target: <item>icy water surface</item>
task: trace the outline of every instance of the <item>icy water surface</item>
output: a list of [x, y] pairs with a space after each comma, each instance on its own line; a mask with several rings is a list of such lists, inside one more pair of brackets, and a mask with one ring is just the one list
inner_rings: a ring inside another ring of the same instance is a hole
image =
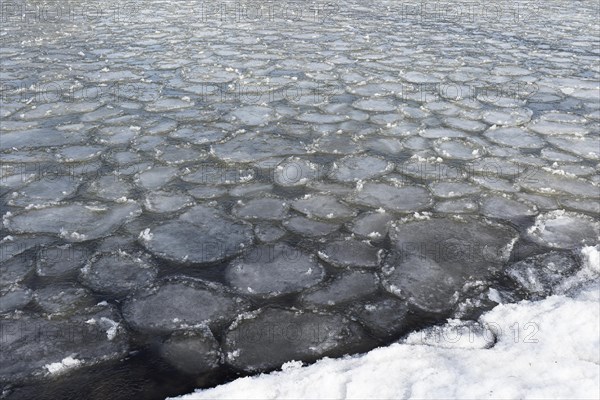
[[548, 297], [556, 285], [581, 267], [577, 249], [598, 243], [600, 124], [597, 5], [595, 1], [497, 2], [491, 5], [468, 2], [281, 2], [151, 1], [129, 2], [2, 2], [2, 70], [0, 207], [2, 215], [0, 299], [2, 397], [10, 399], [159, 399], [227, 381], [241, 375], [276, 369], [289, 360], [308, 361], [365, 351], [395, 340], [417, 328], [455, 318], [472, 319], [499, 303]]

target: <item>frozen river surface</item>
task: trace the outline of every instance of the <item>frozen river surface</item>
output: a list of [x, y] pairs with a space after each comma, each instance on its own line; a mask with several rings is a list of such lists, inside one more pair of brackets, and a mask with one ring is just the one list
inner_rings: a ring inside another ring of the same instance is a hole
[[581, 268], [580, 248], [598, 244], [600, 134], [598, 5], [595, 1], [497, 2], [492, 5], [469, 2], [285, 2], [151, 1], [129, 2], [2, 2], [1, 54], [1, 146], [0, 378], [3, 398], [159, 399], [227, 381], [241, 375], [273, 370], [290, 360], [312, 361], [366, 351], [450, 318], [473, 319], [501, 302], [544, 298]]

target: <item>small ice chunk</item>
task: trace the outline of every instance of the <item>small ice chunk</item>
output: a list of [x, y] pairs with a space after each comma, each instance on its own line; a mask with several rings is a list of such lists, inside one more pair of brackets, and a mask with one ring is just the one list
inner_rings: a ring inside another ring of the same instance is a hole
[[81, 272], [81, 279], [84, 284], [93, 290], [102, 293], [110, 294], [114, 296], [123, 296], [143, 286], [152, 284], [158, 273], [157, 269], [144, 261], [121, 251], [113, 253], [104, 253], [96, 256]]
[[538, 149], [544, 146], [544, 141], [534, 134], [529, 133], [525, 130], [520, 128], [501, 128], [497, 129], [490, 129], [485, 132], [484, 136], [493, 142], [501, 145], [526, 149]]
[[208, 285], [198, 281], [180, 278], [168, 281], [159, 286], [143, 290], [127, 300], [123, 306], [123, 316], [133, 329], [143, 332], [166, 333], [181, 330], [187, 330], [197, 325], [213, 324], [233, 319], [236, 313], [245, 308], [244, 304], [223, 289], [213, 285]]
[[247, 251], [239, 258], [233, 261], [226, 269], [225, 276], [228, 283], [240, 292], [267, 297], [296, 292], [315, 285], [322, 281], [325, 274], [324, 270], [313, 257], [298, 249], [284, 244], [264, 245], [255, 247]]
[[91, 240], [106, 236], [141, 213], [140, 207], [134, 203], [128, 203], [116, 204], [106, 208], [74, 203], [29, 210], [5, 219], [5, 224], [11, 232], [50, 233], [63, 236], [66, 240], [75, 242], [86, 240]]
[[159, 188], [165, 185], [169, 181], [175, 177], [177, 170], [172, 167], [155, 167], [141, 172], [135, 176], [135, 182], [143, 188], [150, 190], [154, 190]]
[[390, 297], [376, 300], [365, 303], [359, 303], [352, 306], [352, 315], [354, 315], [372, 332], [377, 336], [381, 338], [389, 338], [397, 335], [407, 328], [407, 323], [406, 318], [408, 310], [407, 303], [399, 299]]
[[272, 172], [274, 181], [278, 186], [288, 187], [301, 186], [321, 178], [325, 172], [322, 166], [298, 157], [291, 157], [284, 160], [277, 165]]
[[450, 198], [461, 197], [474, 194], [479, 192], [479, 189], [475, 186], [471, 184], [463, 182], [446, 182], [442, 181], [440, 182], [434, 182], [430, 184], [430, 188], [434, 196], [442, 198]]
[[[24, 187], [15, 192], [8, 200], [9, 205], [28, 207], [44, 205], [56, 203], [74, 194], [80, 184], [80, 180], [73, 176], [56, 176], [45, 179], [35, 180]], [[66, 171], [63, 173], [68, 174], [71, 172]], [[58, 167], [59, 170], [65, 167]]]
[[259, 224], [255, 226], [254, 230], [255, 236], [256, 234], [257, 239], [264, 243], [270, 243], [275, 242], [281, 239], [286, 233], [284, 229], [276, 225], [267, 223], [263, 224]]
[[336, 231], [340, 228], [339, 224], [317, 221], [302, 217], [293, 217], [283, 223], [283, 226], [290, 231], [303, 236], [312, 237], [319, 237], [328, 235]]
[[508, 198], [500, 196], [488, 196], [483, 199], [481, 205], [481, 212], [486, 216], [491, 218], [502, 219], [510, 221], [515, 219], [534, 216], [537, 214], [537, 209], [533, 206]]
[[241, 205], [237, 205], [233, 210], [234, 215], [240, 218], [254, 220], [254, 219], [263, 220], [274, 220], [276, 221], [284, 219], [287, 213], [288, 206], [285, 201], [275, 198], [259, 198], [250, 200]]
[[388, 259], [391, 267], [384, 270], [383, 287], [391, 293], [404, 299], [414, 306], [427, 312], [440, 313], [448, 312], [455, 304], [458, 298], [458, 293], [462, 285], [459, 279], [453, 274], [434, 260], [425, 256], [410, 253], [405, 255], [396, 255], [397, 257]]
[[305, 312], [273, 308], [265, 308], [249, 318], [243, 318], [232, 326], [225, 334], [224, 352], [226, 356], [225, 361], [234, 367], [251, 372], [261, 371], [280, 367], [285, 363], [293, 360], [297, 361], [310, 362], [326, 356], [334, 357], [364, 349], [371, 345], [363, 329], [357, 324], [338, 314], [329, 314], [313, 312]]
[[144, 204], [146, 209], [152, 212], [160, 213], [164, 213], [177, 211], [194, 204], [193, 198], [184, 194], [169, 192], [162, 192], [157, 192], [149, 193]]
[[334, 196], [318, 195], [296, 200], [292, 203], [292, 208], [310, 217], [314, 217], [324, 219], [346, 219], [355, 215], [355, 211], [340, 202]]
[[62, 315], [70, 315], [95, 304], [94, 300], [91, 293], [85, 289], [80, 287], [76, 287], [72, 285], [61, 284], [59, 285], [54, 285], [39, 289], [34, 292], [34, 299], [38, 306], [46, 313], [51, 316]]
[[557, 210], [551, 212], [539, 215], [535, 220], [535, 224], [527, 230], [527, 235], [536, 242], [549, 247], [563, 249], [570, 249], [597, 244], [600, 240], [599, 234], [600, 230], [600, 223], [589, 216], [572, 212], [568, 212], [563, 210]]
[[374, 213], [366, 213], [361, 215], [350, 224], [350, 228], [351, 232], [359, 236], [376, 240], [382, 240], [388, 235], [389, 223], [394, 219], [390, 214], [376, 212]]
[[382, 208], [400, 212], [412, 212], [421, 210], [429, 207], [431, 203], [431, 197], [428, 191], [422, 187], [416, 186], [396, 187], [396, 186], [380, 183], [364, 183], [362, 190], [358, 190], [350, 198], [351, 201], [360, 205], [369, 206], [375, 208]]
[[172, 334], [161, 346], [160, 353], [163, 358], [177, 369], [187, 374], [200, 375], [208, 372], [218, 367], [220, 363], [221, 355], [220, 346], [208, 328], [204, 327], [187, 332], [177, 332]]
[[379, 287], [379, 281], [376, 275], [370, 272], [355, 270], [343, 273], [332, 280], [325, 282], [318, 287], [310, 290], [300, 297], [300, 301], [304, 306], [316, 308], [325, 307], [336, 307], [371, 295], [375, 293]]
[[393, 167], [393, 165], [385, 160], [377, 157], [365, 155], [360, 155], [358, 156], [347, 156], [335, 162], [335, 168], [328, 174], [332, 179], [343, 182], [355, 182], [361, 180], [366, 180], [378, 177], [390, 171]]
[[382, 250], [362, 241], [352, 239], [347, 240], [339, 240], [326, 244], [323, 249], [319, 252], [319, 256], [325, 261], [335, 266], [340, 267], [378, 268], [380, 261], [380, 256]]
[[0, 313], [5, 313], [14, 311], [19, 310], [29, 304], [33, 298], [32, 291], [24, 287], [16, 285], [14, 285], [6, 290], [0, 290]]
[[579, 266], [578, 261], [571, 254], [553, 251], [548, 253], [527, 258], [508, 267], [506, 273], [512, 279], [525, 291], [530, 299], [540, 299], [548, 296], [553, 293], [553, 289], [559, 285], [567, 277], [572, 275]]
[[253, 238], [253, 231], [249, 225], [233, 221], [217, 210], [204, 206], [195, 206], [177, 219], [149, 228], [152, 235], [141, 241], [144, 246], [156, 256], [181, 263], [204, 264], [223, 260], [239, 253], [245, 247], [251, 245]]
[[235, 110], [230, 114], [232, 118], [236, 121], [238, 121], [242, 124], [255, 126], [260, 125], [264, 125], [271, 121], [274, 117], [273, 109], [268, 107], [256, 106], [245, 106]]

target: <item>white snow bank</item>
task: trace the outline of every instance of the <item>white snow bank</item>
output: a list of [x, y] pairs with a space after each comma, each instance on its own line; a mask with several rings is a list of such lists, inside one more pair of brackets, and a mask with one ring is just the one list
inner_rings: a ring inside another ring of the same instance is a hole
[[600, 246], [586, 248], [581, 252], [588, 264], [576, 277], [563, 286], [563, 295], [555, 295], [541, 301], [500, 305], [482, 316], [478, 324], [466, 324], [453, 319], [444, 326], [410, 334], [403, 342], [376, 349], [364, 355], [339, 359], [325, 359], [306, 367], [301, 367], [300, 363], [288, 362], [280, 372], [238, 379], [228, 384], [182, 396], [182, 400], [201, 399], [350, 399], [458, 398], [462, 399], [485, 398], [559, 398], [600, 399], [600, 331], [599, 254]]

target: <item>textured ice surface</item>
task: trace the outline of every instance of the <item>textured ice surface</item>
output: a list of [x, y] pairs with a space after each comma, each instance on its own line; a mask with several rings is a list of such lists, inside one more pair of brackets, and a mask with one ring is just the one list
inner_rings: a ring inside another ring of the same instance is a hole
[[32, 301], [33, 297], [32, 291], [17, 285], [14, 285], [8, 289], [0, 290], [0, 313], [13, 312], [11, 311], [19, 310], [28, 305]]
[[2, 133], [2, 141], [0, 144], [0, 149], [5, 150], [14, 148], [18, 149], [57, 146], [62, 145], [79, 144], [84, 142], [85, 137], [75, 132], [61, 132], [50, 129], [31, 129], [29, 130], [16, 132]]
[[494, 196], [496, 197], [487, 197], [482, 200], [481, 209], [482, 214], [488, 217], [492, 218], [508, 220], [509, 221], [518, 218], [520, 218], [537, 215], [537, 211], [535, 207], [506, 197]]
[[[184, 181], [199, 185], [230, 185], [239, 184], [253, 179], [254, 175], [254, 171], [250, 169], [245, 169], [233, 167], [226, 167], [208, 163], [201, 165], [198, 169], [180, 176]], [[203, 189], [201, 187], [194, 189]]]
[[518, 108], [516, 109], [512, 109], [506, 110], [498, 109], [484, 112], [482, 116], [483, 121], [487, 123], [492, 125], [505, 126], [517, 126], [522, 125], [530, 121], [531, 117], [533, 113], [530, 109], [524, 108], [522, 109]]
[[290, 157], [277, 165], [273, 172], [273, 179], [276, 184], [285, 187], [290, 187], [304, 185], [309, 182], [318, 179], [323, 175], [324, 171], [320, 166], [307, 160], [296, 157]]
[[435, 150], [441, 157], [445, 158], [461, 160], [470, 160], [482, 157], [483, 149], [474, 143], [466, 141], [446, 139], [439, 139], [434, 145]]
[[292, 208], [310, 217], [314, 217], [324, 219], [346, 219], [353, 216], [356, 213], [351, 208], [340, 202], [334, 196], [328, 196], [318, 195], [316, 196], [310, 196], [297, 200], [292, 203]]
[[433, 218], [429, 219], [397, 223], [390, 233], [394, 249], [402, 254], [417, 254], [434, 260], [448, 270], [465, 277], [484, 277], [502, 267], [504, 261], [508, 259], [514, 241], [518, 236], [517, 232], [509, 226], [505, 225], [490, 223], [473, 218]]
[[435, 211], [442, 214], [453, 214], [472, 213], [478, 211], [478, 204], [472, 200], [466, 199], [458, 199], [452, 200], [444, 201], [437, 203], [434, 208]]
[[[37, 377], [41, 377], [54, 372], [62, 372], [64, 364], [74, 368], [119, 359], [127, 354], [128, 346], [126, 333], [120, 324], [120, 320], [117, 311], [107, 306], [93, 306], [67, 318], [49, 319], [37, 316], [21, 316], [5, 317], [0, 320], [3, 327], [3, 349], [0, 355], [0, 379], [3, 383], [16, 382]], [[78, 362], [64, 363], [69, 356]]]
[[327, 282], [320, 286], [307, 292], [301, 296], [300, 300], [305, 306], [318, 308], [323, 307], [332, 307], [355, 301], [372, 294], [378, 289], [378, 279], [376, 275], [370, 272], [355, 270], [346, 272], [332, 280]]
[[539, 215], [536, 219], [535, 224], [529, 228], [527, 232], [528, 236], [537, 242], [546, 246], [561, 249], [572, 249], [589, 245], [596, 245], [600, 240], [600, 224], [597, 220], [585, 215], [558, 210], [548, 213]]
[[130, 202], [114, 205], [90, 204], [64, 204], [25, 211], [16, 215], [4, 215], [4, 224], [11, 232], [26, 233], [50, 233], [58, 235], [67, 241], [78, 242], [96, 239], [110, 234], [119, 227], [140, 214], [141, 210], [137, 204]]
[[265, 223], [263, 224], [257, 224], [254, 229], [255, 237], [260, 241], [266, 243], [275, 242], [285, 236], [286, 232], [284, 229], [276, 225]]
[[230, 327], [226, 333], [224, 347], [227, 363], [237, 368], [249, 371], [255, 371], [276, 368], [289, 360], [312, 361], [325, 356], [336, 356], [355, 351], [361, 347], [361, 342], [366, 339], [365, 334], [359, 325], [338, 314], [334, 314], [304, 311], [297, 311], [273, 308], [266, 308], [247, 316], [243, 316]]
[[33, 273], [35, 263], [33, 258], [18, 256], [2, 262], [0, 266], [0, 286], [2, 289], [10, 287], [12, 284], [19, 283]]
[[329, 175], [333, 179], [344, 182], [351, 182], [375, 178], [384, 174], [392, 169], [392, 164], [391, 164], [383, 159], [371, 156], [348, 156], [336, 161], [334, 169]]
[[357, 189], [356, 193], [352, 195], [350, 199], [355, 203], [376, 208], [381, 208], [399, 212], [406, 212], [419, 211], [430, 206], [431, 198], [428, 191], [421, 187], [415, 186], [398, 187], [381, 183], [366, 183]]
[[525, 291], [530, 298], [537, 299], [550, 295], [559, 284], [566, 280], [568, 276], [572, 275], [579, 266], [578, 260], [569, 253], [553, 252], [547, 253], [527, 258], [508, 267], [506, 273], [512, 279]]
[[59, 285], [52, 285], [35, 291], [34, 296], [35, 302], [44, 312], [50, 316], [70, 315], [87, 306], [93, 306], [94, 300], [88, 290], [71, 285], [65, 284]]
[[473, 194], [479, 191], [476, 187], [468, 183], [460, 182], [435, 182], [429, 187], [434, 195], [441, 198], [449, 198], [460, 197]]
[[352, 239], [347, 240], [340, 240], [328, 243], [319, 251], [319, 257], [324, 261], [338, 267], [351, 267], [374, 268], [379, 266], [382, 250], [370, 245], [369, 243]]
[[80, 181], [74, 177], [57, 177], [57, 179], [49, 180], [37, 180], [14, 192], [10, 195], [9, 204], [24, 207], [34, 205], [42, 205], [56, 203], [68, 197], [74, 193], [79, 185]]
[[193, 199], [189, 196], [180, 193], [164, 192], [153, 192], [148, 195], [143, 205], [150, 211], [160, 213], [173, 212], [189, 206], [193, 205]]
[[247, 252], [230, 264], [225, 273], [227, 282], [241, 293], [269, 297], [299, 291], [317, 284], [324, 278], [324, 269], [313, 257], [300, 250], [284, 244], [258, 246]]
[[264, 136], [253, 133], [243, 133], [223, 143], [219, 143], [212, 146], [212, 150], [217, 157], [225, 161], [236, 162], [250, 162], [276, 155], [286, 155], [305, 154], [304, 146], [298, 140], [294, 140], [280, 136]]
[[597, 145], [599, 138], [594, 136], [578, 137], [568, 137], [558, 136], [546, 139], [550, 143], [556, 147], [587, 159], [596, 160], [600, 159], [600, 150]]
[[396, 107], [393, 102], [389, 99], [368, 99], [366, 100], [361, 100], [354, 103], [353, 107], [366, 111], [371, 111], [384, 112], [395, 111]]
[[290, 231], [308, 237], [314, 237], [325, 236], [338, 230], [340, 226], [336, 224], [332, 223], [317, 221], [302, 217], [294, 217], [283, 223], [284, 227]]
[[79, 270], [87, 263], [91, 255], [90, 249], [77, 244], [68, 244], [64, 245], [52, 246], [41, 248], [36, 255], [36, 271], [39, 276], [44, 277], [54, 277], [69, 274]]
[[359, 216], [351, 223], [350, 230], [356, 235], [376, 241], [379, 240], [383, 240], [387, 235], [389, 227], [389, 223], [393, 220], [393, 216], [387, 213], [366, 213]]
[[595, 198], [600, 198], [599, 186], [587, 180], [566, 175], [559, 172], [553, 173], [546, 170], [536, 169], [532, 172], [523, 174], [517, 179], [517, 183], [524, 188], [541, 194], [550, 195], [562, 194], [576, 196]]
[[170, 180], [175, 176], [176, 172], [175, 168], [167, 167], [155, 167], [146, 170], [137, 174], [135, 178], [135, 182], [143, 188], [150, 190], [154, 190], [159, 188], [166, 184]]
[[192, 280], [179, 279], [167, 282], [161, 285], [138, 292], [123, 304], [123, 315], [126, 320], [134, 329], [144, 332], [166, 333], [175, 331], [192, 329], [199, 325], [211, 325], [233, 319], [238, 311], [243, 308], [236, 297], [214, 284], [208, 284]]
[[433, 259], [422, 255], [415, 255], [409, 254], [390, 259], [389, 268], [385, 269], [383, 277], [383, 285], [389, 292], [406, 300], [412, 305], [429, 312], [441, 312], [449, 310], [458, 299], [458, 292], [462, 286], [460, 281], [452, 272], [445, 269]]
[[495, 143], [502, 145], [520, 148], [531, 149], [541, 148], [545, 142], [536, 135], [528, 133], [527, 131], [520, 128], [501, 128], [497, 129], [491, 129], [485, 132], [485, 137]]
[[273, 117], [273, 110], [267, 107], [249, 106], [245, 106], [247, 107], [242, 107], [232, 112], [231, 116], [237, 121], [244, 125], [263, 125], [269, 122]]
[[0, 253], [0, 262], [4, 262], [14, 257], [37, 249], [41, 249], [43, 246], [53, 242], [55, 238], [45, 235], [8, 235], [0, 239], [0, 245], [2, 250]]
[[132, 188], [131, 184], [115, 175], [105, 175], [89, 184], [88, 190], [89, 194], [103, 200], [115, 201], [115, 200], [127, 198]]
[[359, 152], [361, 149], [360, 145], [351, 137], [340, 133], [332, 134], [328, 134], [326, 133], [314, 142], [311, 146], [311, 150], [319, 153], [330, 154], [346, 154], [344, 155], [353, 154]]
[[222, 260], [237, 254], [252, 242], [253, 234], [251, 227], [245, 224], [233, 221], [215, 209], [203, 206], [196, 206], [183, 214], [176, 220], [145, 229], [140, 233], [139, 240], [152, 253], [162, 258], [183, 263], [192, 263], [197, 264], [210, 263]]
[[286, 202], [282, 200], [274, 198], [260, 198], [258, 199], [253, 199], [245, 203], [240, 201], [233, 212], [238, 218], [253, 220], [253, 219], [274, 220], [282, 220], [286, 215], [288, 206]]
[[105, 253], [95, 256], [81, 271], [81, 279], [84, 284], [97, 292], [110, 294], [114, 296], [121, 296], [126, 295], [140, 287], [152, 284], [157, 275], [157, 269], [141, 259], [120, 251], [113, 253]]
[[273, 180], [278, 186], [289, 187], [306, 185], [307, 183], [320, 178], [325, 171], [318, 165], [307, 160], [297, 157], [290, 157], [279, 163], [273, 172]]
[[395, 335], [402, 331], [406, 326], [407, 306], [405, 302], [394, 298], [383, 298], [378, 300], [355, 304], [352, 308], [352, 312], [357, 316], [358, 320], [366, 326], [370, 330], [380, 337], [387, 337]]
[[383, 278], [384, 287], [391, 293], [403, 298], [416, 307], [431, 312], [443, 312], [451, 309], [459, 297], [464, 285], [469, 281], [489, 279], [500, 270], [510, 254], [517, 232], [510, 227], [483, 222], [472, 218], [464, 219], [435, 219], [400, 222], [390, 231], [393, 249], [385, 263]]

